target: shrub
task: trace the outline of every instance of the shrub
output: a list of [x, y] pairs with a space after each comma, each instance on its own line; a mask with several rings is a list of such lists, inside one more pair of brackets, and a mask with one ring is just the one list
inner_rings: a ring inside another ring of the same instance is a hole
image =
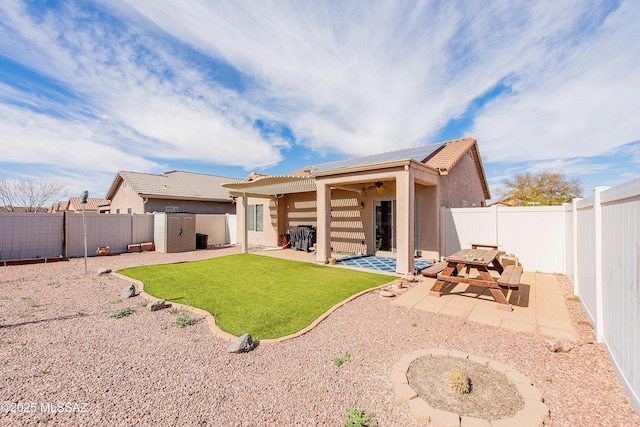
[[115, 319], [123, 318], [135, 313], [135, 310], [132, 309], [128, 307], [119, 310], [109, 316], [112, 318], [117, 318]]
[[345, 352], [342, 356], [338, 357], [332, 358], [333, 363], [338, 367], [342, 366], [345, 363], [349, 361], [350, 361], [350, 354], [349, 352]]
[[470, 393], [470, 380], [466, 373], [460, 368], [456, 366], [451, 368], [449, 375], [449, 384], [451, 388], [455, 391], [459, 393], [464, 394]]
[[345, 423], [344, 422], [344, 427], [377, 427], [379, 423], [375, 419], [375, 413], [365, 413], [364, 411], [354, 408], [348, 408], [347, 411], [347, 419]]

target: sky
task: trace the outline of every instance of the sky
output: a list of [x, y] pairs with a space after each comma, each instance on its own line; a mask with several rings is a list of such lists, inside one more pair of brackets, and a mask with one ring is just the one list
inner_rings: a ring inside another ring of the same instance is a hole
[[309, 165], [472, 136], [477, 140], [494, 201], [498, 196], [503, 180], [521, 173], [551, 171], [580, 180], [585, 198], [599, 185], [615, 186], [640, 176], [640, 1], [408, 1], [316, 1], [116, 0], [94, 1], [5, 1], [0, 2], [0, 179], [40, 178], [65, 184], [69, 196], [78, 196], [87, 189], [91, 197], [104, 197], [119, 170], [156, 173], [177, 169], [242, 179], [252, 171], [275, 175], [286, 174]]

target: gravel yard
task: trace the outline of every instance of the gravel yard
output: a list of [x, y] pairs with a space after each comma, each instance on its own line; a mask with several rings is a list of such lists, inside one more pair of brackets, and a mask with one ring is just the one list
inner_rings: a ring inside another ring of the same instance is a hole
[[[640, 419], [620, 386], [603, 345], [594, 343], [594, 334], [576, 300], [567, 299], [567, 305], [581, 337], [579, 345], [569, 353], [550, 353], [542, 337], [515, 333], [450, 317], [394, 306], [370, 292], [335, 311], [315, 329], [299, 338], [274, 345], [261, 345], [252, 352], [238, 355], [226, 353], [228, 343], [214, 336], [203, 320], [182, 330], [172, 325], [176, 317], [167, 310], [152, 313], [141, 305], [143, 297], [120, 300], [120, 293], [129, 283], [114, 277], [97, 275], [98, 268], [118, 269], [131, 266], [194, 260], [240, 252], [237, 247], [177, 254], [141, 253], [88, 259], [88, 275], [84, 274], [83, 259], [47, 264], [0, 267], [0, 426], [38, 425], [77, 426], [138, 425], [184, 426], [191, 425], [230, 426], [341, 426], [346, 419], [346, 409], [352, 407], [375, 413], [380, 426], [417, 426], [406, 405], [394, 401], [390, 376], [393, 364], [405, 354], [428, 347], [454, 349], [505, 362], [529, 377], [542, 392], [551, 411], [551, 426], [640, 426]], [[110, 318], [111, 313], [129, 307], [137, 312], [122, 319]], [[331, 359], [350, 352], [350, 361], [337, 368]]]

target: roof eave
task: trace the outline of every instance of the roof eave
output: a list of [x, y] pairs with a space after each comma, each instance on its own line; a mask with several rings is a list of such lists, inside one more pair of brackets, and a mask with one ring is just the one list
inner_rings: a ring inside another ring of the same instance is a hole
[[157, 194], [150, 194], [140, 193], [139, 196], [143, 198], [154, 199], [180, 200], [204, 201], [219, 202], [230, 202], [233, 201], [229, 198], [202, 197], [196, 196], [181, 196], [177, 195]]

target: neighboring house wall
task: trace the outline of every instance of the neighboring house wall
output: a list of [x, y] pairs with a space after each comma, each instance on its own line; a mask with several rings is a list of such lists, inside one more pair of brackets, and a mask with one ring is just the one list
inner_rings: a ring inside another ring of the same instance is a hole
[[131, 213], [142, 213], [165, 212], [167, 206], [176, 207], [178, 212], [198, 213], [207, 214], [218, 214], [235, 213], [235, 207], [230, 199], [228, 202], [203, 201], [181, 200], [150, 198], [147, 201], [146, 206], [143, 198], [127, 185], [125, 180], [121, 182], [115, 193], [111, 202], [111, 214], [120, 213], [127, 214], [131, 208]]
[[474, 202], [477, 207], [482, 207], [485, 201], [485, 197], [482, 182], [479, 176], [478, 169], [475, 164], [473, 158], [469, 155], [465, 154], [459, 160], [455, 166], [450, 170], [448, 174], [441, 177], [440, 192], [440, 206], [452, 208], [464, 207], [465, 200], [468, 207], [472, 207]]
[[204, 214], [233, 214], [236, 210], [235, 206], [230, 199], [228, 202], [202, 201], [163, 199], [150, 198], [147, 202], [146, 207], [146, 213], [159, 212], [165, 212], [167, 206], [176, 207], [178, 212], [182, 212]]
[[127, 185], [123, 180], [115, 192], [111, 202], [110, 214], [114, 214], [118, 213], [127, 214], [130, 207], [132, 213], [136, 213], [140, 214], [145, 213], [144, 203], [142, 198], [136, 194], [134, 190]]

